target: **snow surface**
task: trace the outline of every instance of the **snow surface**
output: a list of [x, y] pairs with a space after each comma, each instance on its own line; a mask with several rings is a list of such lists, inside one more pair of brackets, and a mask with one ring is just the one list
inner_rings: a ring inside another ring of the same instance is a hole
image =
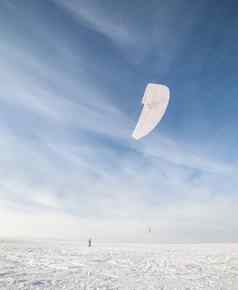
[[45, 242], [36, 241], [32, 242], [20, 241], [0, 241], [0, 289], [8, 290], [27, 289], [111, 289], [143, 289], [148, 290], [152, 289], [161, 290], [195, 289], [238, 290], [238, 244], [210, 244], [182, 245], [120, 244], [94, 244], [92, 248], [87, 248], [87, 240], [84, 245], [74, 242], [61, 242], [57, 241]]

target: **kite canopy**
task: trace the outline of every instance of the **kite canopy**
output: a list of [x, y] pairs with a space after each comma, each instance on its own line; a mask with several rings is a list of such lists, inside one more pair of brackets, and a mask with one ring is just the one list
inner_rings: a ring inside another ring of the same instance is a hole
[[167, 108], [169, 101], [169, 91], [168, 87], [164, 85], [156, 84], [149, 83], [146, 88], [142, 101], [143, 107], [139, 120], [132, 135], [132, 137], [137, 140], [145, 136], [152, 131], [161, 120]]

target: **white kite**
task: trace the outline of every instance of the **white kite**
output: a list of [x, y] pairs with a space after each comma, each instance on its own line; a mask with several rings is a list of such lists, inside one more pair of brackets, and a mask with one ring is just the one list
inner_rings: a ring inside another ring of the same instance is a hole
[[162, 118], [167, 108], [169, 101], [169, 91], [168, 87], [164, 85], [156, 84], [149, 83], [146, 88], [144, 95], [142, 99], [143, 108], [138, 122], [132, 135], [132, 137], [137, 140], [145, 136], [153, 130]]

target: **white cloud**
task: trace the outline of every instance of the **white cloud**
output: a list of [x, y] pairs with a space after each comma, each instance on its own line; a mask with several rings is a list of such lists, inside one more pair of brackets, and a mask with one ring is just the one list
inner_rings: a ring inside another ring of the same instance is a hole
[[89, 1], [87, 2], [71, 0], [67, 1], [62, 0], [55, 2], [66, 8], [77, 18], [89, 27], [94, 30], [104, 35], [119, 45], [135, 45], [136, 39], [138, 35], [137, 31], [130, 26], [126, 25], [128, 19], [126, 19], [126, 15], [123, 16], [118, 14], [116, 8], [118, 5], [109, 13], [101, 3], [97, 2], [93, 3]]

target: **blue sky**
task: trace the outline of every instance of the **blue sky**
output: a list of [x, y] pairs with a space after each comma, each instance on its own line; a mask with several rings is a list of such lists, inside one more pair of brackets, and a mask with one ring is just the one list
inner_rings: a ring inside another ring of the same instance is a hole
[[[0, 4], [0, 135], [1, 164], [0, 169], [0, 223], [2, 236], [84, 238], [91, 236], [99, 240], [128, 241], [168, 241], [172, 242], [209, 241], [238, 241], [237, 190], [238, 133], [236, 129], [238, 104], [237, 69], [238, 62], [237, 19], [235, 1], [120, 1], [89, 1], [73, 0], [29, 1], [3, 0]], [[136, 142], [130, 137], [141, 109], [140, 105], [145, 86], [149, 82], [164, 83], [171, 89], [171, 100], [167, 112], [158, 128], [142, 141]], [[150, 224], [153, 233], [148, 237], [146, 229]]]

